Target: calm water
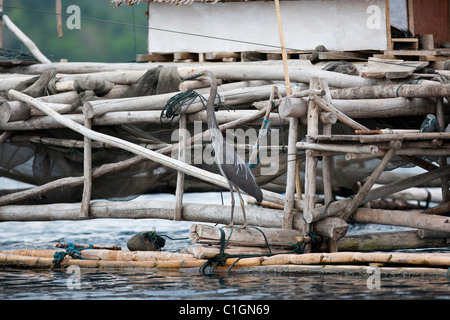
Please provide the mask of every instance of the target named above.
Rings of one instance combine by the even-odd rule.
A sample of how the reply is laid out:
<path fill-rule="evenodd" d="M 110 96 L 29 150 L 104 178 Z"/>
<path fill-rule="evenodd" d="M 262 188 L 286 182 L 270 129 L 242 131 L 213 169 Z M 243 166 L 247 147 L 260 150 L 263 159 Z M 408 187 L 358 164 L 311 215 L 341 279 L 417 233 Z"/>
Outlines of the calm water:
<path fill-rule="evenodd" d="M 204 275 L 194 271 L 157 271 L 153 272 L 131 271 L 109 271 L 81 270 L 79 288 L 72 288 L 67 284 L 71 273 L 61 271 L 0 269 L 0 300 L 48 300 L 63 299 L 68 300 L 123 299 L 174 300 L 192 299 L 201 301 L 208 300 L 325 300 L 329 299 L 350 300 L 406 300 L 417 299 L 450 300 L 450 281 L 443 277 L 403 277 L 381 276 L 380 289 L 370 290 L 367 286 L 368 275 L 347 276 L 341 275 L 294 275 L 272 274 L 222 274 Z M 164 234 L 181 240 L 167 240 L 164 251 L 175 251 L 192 246 L 188 239 L 190 222 L 175 222 L 153 219 L 99 219 L 87 221 L 19 222 L 0 222 L 0 249 L 38 248 L 43 249 L 52 248 L 55 242 L 89 243 L 120 246 L 126 250 L 126 243 L 131 236 L 142 231 L 155 229 L 158 234 Z M 198 202 L 205 201 L 218 203 L 222 201 L 220 193 L 211 193 L 206 196 L 202 194 L 187 194 L 185 202 Z M 352 226 L 352 232 L 371 231 L 389 231 L 397 229 L 393 227 L 371 225 L 365 226 Z M 146 197 L 162 200 L 173 200 L 173 195 L 157 195 Z M 228 201 L 228 193 L 223 193 L 224 201 Z"/>

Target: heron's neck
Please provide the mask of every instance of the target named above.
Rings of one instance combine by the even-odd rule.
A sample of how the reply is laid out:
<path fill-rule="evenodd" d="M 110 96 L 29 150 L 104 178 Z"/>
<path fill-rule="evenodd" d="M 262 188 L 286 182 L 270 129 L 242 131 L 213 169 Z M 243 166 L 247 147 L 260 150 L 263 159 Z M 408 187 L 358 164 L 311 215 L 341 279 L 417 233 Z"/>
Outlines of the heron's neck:
<path fill-rule="evenodd" d="M 218 126 L 217 121 L 215 116 L 214 103 L 217 93 L 217 88 L 212 88 L 210 94 L 209 98 L 207 102 L 207 106 L 206 107 L 207 111 L 208 127 L 218 129 Z M 215 79 L 211 79 L 211 82 L 216 80 Z"/>

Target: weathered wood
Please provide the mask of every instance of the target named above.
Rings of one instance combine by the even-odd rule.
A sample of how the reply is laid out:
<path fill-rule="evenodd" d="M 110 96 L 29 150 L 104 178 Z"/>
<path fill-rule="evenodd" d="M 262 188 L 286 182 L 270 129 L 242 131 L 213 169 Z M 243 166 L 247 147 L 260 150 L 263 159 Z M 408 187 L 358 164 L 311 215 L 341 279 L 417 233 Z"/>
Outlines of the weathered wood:
<path fill-rule="evenodd" d="M 353 218 L 359 222 L 366 223 L 375 223 L 379 224 L 409 227 L 413 228 L 446 232 L 450 232 L 450 217 L 445 217 L 433 215 L 423 215 L 420 210 L 402 211 L 393 210 L 395 211 L 375 209 L 360 208 L 353 214 Z"/>
<path fill-rule="evenodd" d="M 295 237 L 300 236 L 300 230 L 289 230 L 273 228 L 249 228 L 247 229 L 223 228 L 222 229 L 225 233 L 225 240 L 228 245 L 233 246 L 260 247 L 277 246 L 277 247 L 292 248 L 294 242 L 296 244 Z M 195 224 L 190 227 L 190 241 L 194 243 L 214 245 L 220 245 L 221 236 L 220 228 L 208 225 Z"/>
<path fill-rule="evenodd" d="M 218 79 L 239 81 L 246 80 L 263 80 L 284 81 L 284 72 L 282 68 L 271 66 L 252 66 L 248 65 L 242 66 L 225 66 L 220 65 L 216 66 L 182 67 L 178 68 L 180 78 L 186 78 L 198 73 L 206 68 L 213 72 Z M 312 69 L 300 69 L 291 67 L 289 70 L 289 77 L 292 82 L 296 82 L 309 83 L 311 78 L 314 77 L 324 78 L 330 86 L 339 88 L 365 86 L 375 85 L 384 83 L 384 81 L 363 78 L 327 71 Z"/>
<path fill-rule="evenodd" d="M 303 213 L 303 217 L 307 224 L 312 223 L 312 216 L 311 211 L 315 206 L 316 183 L 317 157 L 313 156 L 309 151 L 306 151 L 305 170 L 305 207 Z M 311 144 L 314 142 L 313 137 L 319 134 L 319 108 L 315 101 L 311 100 L 308 103 L 308 109 L 307 142 Z M 314 90 L 318 88 L 318 78 L 313 77 L 310 82 L 310 89 Z M 306 233 L 305 229 L 304 236 Z"/>
<path fill-rule="evenodd" d="M 326 237 L 332 240 L 336 241 L 340 239 L 345 236 L 348 230 L 349 226 L 344 220 L 334 217 L 328 217 L 330 218 L 325 218 L 314 223 L 314 232 L 322 237 Z"/>
<path fill-rule="evenodd" d="M 51 62 L 38 48 L 33 41 L 26 36 L 11 20 L 3 11 L 2 20 L 3 22 L 18 39 L 27 47 L 37 60 L 44 64 L 51 64 Z"/>
<path fill-rule="evenodd" d="M 385 251 L 407 249 L 434 248 L 445 247 L 447 246 L 445 238 L 421 238 L 420 235 L 419 230 L 410 230 L 406 231 L 380 232 L 365 234 L 359 234 L 347 235 L 339 240 L 338 245 L 339 250 L 344 251 Z"/>
<path fill-rule="evenodd" d="M 434 84 L 413 84 L 415 85 L 406 84 L 382 86 L 372 86 L 348 88 L 331 90 L 332 99 L 382 99 L 402 97 L 405 98 L 418 98 L 445 97 L 450 96 L 450 84 L 441 84 L 437 82 Z"/>
<path fill-rule="evenodd" d="M 120 219 L 143 219 L 147 218 L 158 219 L 173 220 L 175 206 L 175 202 L 154 201 L 150 202 L 142 201 L 96 201 L 91 203 L 90 210 L 89 219 L 115 218 Z M 41 221 L 64 220 L 82 220 L 79 215 L 80 203 L 72 203 L 62 204 L 54 203 L 56 204 L 34 206 L 22 205 L 8 205 L 0 207 L 0 221 Z M 212 204 L 198 204 L 184 203 L 182 215 L 182 220 L 185 221 L 228 224 L 232 207 Z M 265 228 L 282 228 L 282 215 L 280 210 L 275 210 L 250 206 L 246 208 L 246 214 L 250 226 L 259 226 Z M 236 223 L 243 224 L 241 215 L 236 214 Z"/>
<path fill-rule="evenodd" d="M 288 143 L 287 168 L 286 188 L 285 197 L 283 219 L 283 229 L 289 229 L 293 228 L 292 221 L 294 213 L 293 211 L 295 207 L 294 201 L 295 187 L 295 179 L 297 151 L 295 145 L 297 141 L 298 130 L 299 120 L 296 118 L 290 118 L 289 128 Z"/>
<path fill-rule="evenodd" d="M 85 136 L 84 139 L 84 148 L 83 171 L 84 183 L 83 190 L 81 208 L 80 217 L 87 218 L 89 214 L 89 209 L 92 193 L 92 152 L 91 139 Z M 85 115 L 84 125 L 87 129 L 92 129 L 92 120 Z M 83 113 L 85 114 L 85 111 L 83 107 Z"/>
<path fill-rule="evenodd" d="M 74 244 L 74 248 L 79 249 L 79 248 L 88 249 L 97 249 L 116 250 L 121 250 L 121 248 L 120 246 L 112 245 L 104 245 L 86 244 Z M 54 246 L 58 248 L 67 248 L 69 244 L 65 243 L 58 243 L 60 242 L 54 244 Z"/>
<path fill-rule="evenodd" d="M 330 144 L 301 142 L 297 142 L 296 147 L 297 149 L 302 150 L 328 151 L 332 152 L 343 153 L 358 153 L 373 154 L 378 152 L 379 148 L 374 145 L 353 145 L 345 144 L 347 145 L 341 144 Z"/>
<path fill-rule="evenodd" d="M 361 204 L 363 204 L 377 199 L 382 198 L 399 191 L 413 187 L 420 184 L 429 182 L 439 178 L 442 176 L 446 176 L 450 175 L 450 167 L 448 164 L 447 166 L 433 170 L 432 171 L 417 175 L 371 190 L 366 196 Z M 352 199 L 346 197 L 345 199 L 339 200 L 332 203 L 328 206 L 326 212 L 324 213 L 325 206 L 316 207 L 313 211 L 313 222 L 323 216 L 335 216 L 344 210 L 348 206 Z"/>
<path fill-rule="evenodd" d="M 175 192 L 176 199 L 176 203 L 174 215 L 174 221 L 181 221 L 184 189 L 185 174 L 181 172 L 177 172 L 176 193 Z M 180 118 L 179 125 L 179 141 L 178 156 L 178 160 L 185 162 L 186 160 L 186 142 L 187 138 L 186 133 L 186 115 Z"/>
<path fill-rule="evenodd" d="M 352 200 L 352 201 L 346 208 L 341 216 L 345 221 L 353 214 L 356 209 L 367 195 L 379 176 L 385 169 L 396 152 L 401 146 L 401 144 L 398 140 L 392 143 L 392 148 L 387 151 L 385 155 L 381 160 L 367 180 L 363 185 L 359 191 Z"/>
<path fill-rule="evenodd" d="M 450 213 L 450 201 L 447 201 L 425 211 L 424 210 L 424 214 L 443 215 L 449 215 Z"/>

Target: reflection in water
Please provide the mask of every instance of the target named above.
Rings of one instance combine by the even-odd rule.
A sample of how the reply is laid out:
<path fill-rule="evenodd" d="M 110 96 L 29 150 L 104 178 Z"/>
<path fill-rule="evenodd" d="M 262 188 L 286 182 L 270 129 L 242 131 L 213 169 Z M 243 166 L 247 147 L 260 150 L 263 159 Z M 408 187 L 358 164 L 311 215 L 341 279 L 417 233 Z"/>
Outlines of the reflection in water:
<path fill-rule="evenodd" d="M 0 299 L 154 299 L 174 300 L 181 299 L 209 299 L 220 300 L 224 299 L 277 300 L 312 299 L 316 300 L 337 299 L 450 299 L 450 282 L 444 278 L 400 277 L 385 276 L 381 278 L 381 288 L 373 290 L 367 289 L 367 276 L 319 275 L 245 274 L 227 274 L 204 275 L 196 272 L 160 271 L 148 272 L 102 271 L 82 270 L 80 276 L 80 289 L 69 289 L 66 283 L 71 274 L 60 271 L 25 271 L 6 269 L 0 275 Z"/>

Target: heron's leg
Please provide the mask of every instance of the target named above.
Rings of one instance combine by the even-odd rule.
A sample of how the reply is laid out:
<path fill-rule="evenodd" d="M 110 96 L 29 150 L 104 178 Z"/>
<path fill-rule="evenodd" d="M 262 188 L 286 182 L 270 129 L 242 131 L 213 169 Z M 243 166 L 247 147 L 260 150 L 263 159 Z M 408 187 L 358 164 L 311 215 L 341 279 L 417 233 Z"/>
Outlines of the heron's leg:
<path fill-rule="evenodd" d="M 229 182 L 230 191 L 231 195 L 231 219 L 230 223 L 226 226 L 224 227 L 229 228 L 230 228 L 234 226 L 234 211 L 235 201 L 233 191 L 233 187 L 231 183 Z"/>
<path fill-rule="evenodd" d="M 243 199 L 239 190 L 239 188 L 236 188 L 238 195 L 240 199 L 240 202 L 243 214 L 244 222 L 244 224 L 240 227 L 236 227 L 242 229 L 246 229 L 247 227 L 247 221 L 245 209 L 245 204 Z"/>

